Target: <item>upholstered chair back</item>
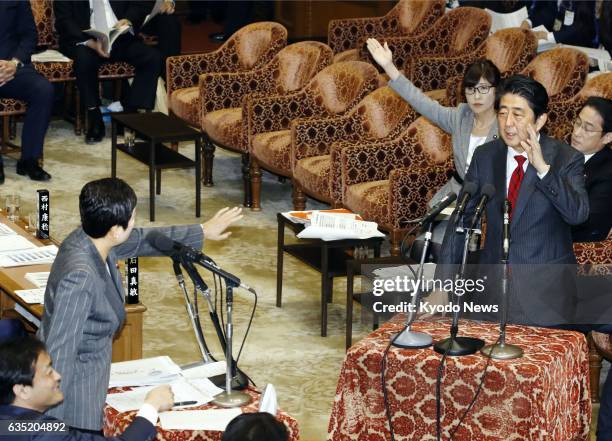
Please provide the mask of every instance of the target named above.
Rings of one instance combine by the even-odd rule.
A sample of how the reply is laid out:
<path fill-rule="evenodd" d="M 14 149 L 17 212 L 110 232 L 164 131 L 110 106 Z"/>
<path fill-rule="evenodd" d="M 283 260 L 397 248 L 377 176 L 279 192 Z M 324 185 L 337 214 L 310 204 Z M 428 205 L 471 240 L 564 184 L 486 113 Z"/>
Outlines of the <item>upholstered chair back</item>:
<path fill-rule="evenodd" d="M 318 73 L 306 88 L 305 93 L 311 96 L 317 107 L 322 107 L 330 114 L 339 114 L 346 111 L 356 104 L 355 100 L 359 98 L 362 92 L 372 83 L 372 85 L 377 84 L 377 70 L 371 64 L 359 61 L 349 61 L 347 62 L 335 63 Z"/>
<path fill-rule="evenodd" d="M 436 31 L 436 44 L 443 47 L 442 53 L 452 56 L 475 50 L 484 42 L 489 34 L 491 25 L 491 17 L 487 12 L 480 8 L 468 7 L 461 7 L 453 10 L 444 15 L 435 25 Z"/>
<path fill-rule="evenodd" d="M 508 28 L 497 31 L 487 38 L 485 45 L 485 57 L 493 62 L 498 68 L 502 74 L 508 72 L 516 72 L 521 70 L 526 67 L 531 60 L 536 56 L 537 40 L 534 33 L 526 29 L 514 28 Z"/>
<path fill-rule="evenodd" d="M 53 1 L 51 0 L 30 0 L 31 7 L 35 24 L 37 29 L 38 37 L 38 46 L 56 47 L 58 43 L 57 35 L 55 32 L 54 24 L 55 18 L 54 20 Z"/>
<path fill-rule="evenodd" d="M 569 48 L 556 48 L 540 54 L 524 69 L 522 73 L 531 77 L 543 84 L 547 91 L 549 96 L 549 101 L 558 101 L 570 99 L 579 92 L 584 85 L 588 74 L 589 64 L 587 55 L 580 51 Z"/>
<path fill-rule="evenodd" d="M 372 140 L 385 138 L 399 126 L 403 122 L 410 121 L 414 119 L 415 114 L 411 107 L 408 103 L 389 87 L 385 86 L 378 89 L 366 96 L 356 107 L 352 112 L 356 114 L 362 121 L 363 135 Z"/>
<path fill-rule="evenodd" d="M 287 93 L 299 90 L 307 84 L 317 72 L 330 64 L 333 57 L 332 51 L 326 44 L 314 41 L 304 41 L 287 46 L 279 52 L 271 63 L 273 71 L 273 77 L 276 83 L 277 93 Z"/>
<path fill-rule="evenodd" d="M 239 65 L 245 70 L 252 69 L 262 64 L 262 60 L 268 61 L 271 57 L 267 57 L 268 54 L 274 55 L 278 51 L 279 47 L 274 46 L 277 41 L 283 41 L 281 48 L 286 40 L 286 30 L 282 25 L 272 22 L 261 22 L 248 25 L 242 28 L 230 37 L 230 38 L 224 45 L 228 50 L 228 54 L 232 54 Z M 235 64 L 230 61 L 229 65 Z"/>
<path fill-rule="evenodd" d="M 397 18 L 398 24 L 404 35 L 417 35 L 427 31 L 436 20 L 443 15 L 445 7 L 445 1 L 437 0 L 402 0 L 386 15 L 392 20 Z"/>

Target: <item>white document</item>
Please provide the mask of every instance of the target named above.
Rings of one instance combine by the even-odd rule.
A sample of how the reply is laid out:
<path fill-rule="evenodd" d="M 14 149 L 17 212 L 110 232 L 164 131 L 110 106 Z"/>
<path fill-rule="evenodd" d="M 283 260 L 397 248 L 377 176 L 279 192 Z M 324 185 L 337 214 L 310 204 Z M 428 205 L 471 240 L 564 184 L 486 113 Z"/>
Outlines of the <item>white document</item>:
<path fill-rule="evenodd" d="M 24 307 L 19 304 L 15 304 L 14 310 L 23 317 L 38 328 L 40 327 L 40 320 L 34 316 L 34 315 L 27 311 Z"/>
<path fill-rule="evenodd" d="M 161 427 L 166 430 L 205 430 L 224 431 L 229 423 L 229 422 L 242 413 L 241 408 L 234 408 L 230 409 L 189 410 L 181 411 L 175 411 L 163 412 L 159 414 Z"/>
<path fill-rule="evenodd" d="M 180 379 L 181 368 L 176 364 L 167 356 L 160 356 L 151 358 L 112 363 L 109 383 L 109 387 L 136 386 L 166 384 Z"/>
<path fill-rule="evenodd" d="M 274 416 L 276 416 L 278 408 L 276 390 L 272 384 L 268 384 L 265 389 L 260 401 L 259 412 L 266 412 Z"/>
<path fill-rule="evenodd" d="M 17 235 L 17 232 L 15 231 L 6 224 L 2 223 L 0 223 L 0 237 L 8 235 Z"/>
<path fill-rule="evenodd" d="M 604 65 L 611 61 L 611 56 L 606 50 L 602 49 L 598 49 L 586 47 L 568 45 L 564 44 L 560 44 L 560 47 L 563 47 L 575 49 L 581 51 L 586 54 L 589 58 L 591 60 L 595 63 Z"/>
<path fill-rule="evenodd" d="M 38 264 L 49 264 L 53 262 L 58 251 L 57 246 L 53 245 L 46 246 L 30 249 L 13 251 L 4 253 L 0 252 L 0 267 L 11 267 L 24 266 Z"/>
<path fill-rule="evenodd" d="M 182 376 L 190 380 L 194 379 L 198 379 L 209 378 L 213 376 L 224 374 L 226 373 L 226 361 L 217 361 L 219 362 L 214 362 L 187 368 L 182 369 Z"/>
<path fill-rule="evenodd" d="M 373 222 L 362 221 L 348 218 L 345 216 L 338 216 L 334 214 L 318 212 L 313 212 L 311 216 L 311 225 L 307 227 L 296 236 L 299 238 L 317 238 L 325 241 L 347 239 L 364 239 L 374 237 L 384 237 L 384 234 L 377 229 L 377 224 Z"/>
<path fill-rule="evenodd" d="M 25 278 L 27 280 L 34 284 L 36 287 L 40 288 L 44 288 L 46 287 L 50 272 L 37 272 L 33 273 L 26 273 Z"/>
<path fill-rule="evenodd" d="M 492 23 L 490 32 L 493 33 L 499 30 L 503 29 L 516 27 L 520 27 L 522 22 L 528 18 L 528 12 L 526 7 L 524 7 L 512 13 L 498 13 L 489 9 L 485 8 L 485 11 L 490 15 L 492 19 Z"/>
<path fill-rule="evenodd" d="M 544 39 L 537 39 L 538 46 L 536 51 L 539 53 L 550 50 L 557 47 L 558 45 L 554 37 L 554 34 L 547 29 L 543 24 L 532 29 L 533 32 L 546 32 L 548 38 Z"/>
<path fill-rule="evenodd" d="M 156 0 L 156 1 L 151 11 L 145 18 L 141 26 L 141 28 L 145 26 L 145 24 L 146 24 L 160 12 L 160 10 L 164 3 L 164 0 Z"/>
<path fill-rule="evenodd" d="M 44 51 L 36 54 L 31 55 L 31 62 L 40 62 L 42 63 L 47 62 L 68 62 L 72 61 L 71 59 L 63 55 L 63 54 L 56 50 L 48 49 Z"/>
<path fill-rule="evenodd" d="M 108 394 L 106 398 L 107 403 L 121 413 L 140 409 L 144 403 L 146 395 L 156 386 L 145 386 L 136 388 L 130 391 L 112 394 Z M 199 406 L 203 405 L 213 400 L 214 394 L 204 392 L 198 387 L 184 379 L 180 379 L 170 384 L 174 395 L 174 402 L 196 401 L 196 403 L 183 406 L 178 406 L 174 408 L 185 408 Z M 220 388 L 218 393 L 223 392 Z"/>
<path fill-rule="evenodd" d="M 6 235 L 0 236 L 0 253 L 8 253 L 16 251 L 28 250 L 37 248 L 36 245 L 23 236 L 15 234 L 16 235 Z"/>
<path fill-rule="evenodd" d="M 17 290 L 16 289 L 15 294 L 17 295 L 28 304 L 44 304 L 44 298 L 45 288 L 33 288 L 35 289 Z"/>
<path fill-rule="evenodd" d="M 131 29 L 130 25 L 125 25 L 118 28 L 112 28 L 107 32 L 92 28 L 82 31 L 86 34 L 91 36 L 97 40 L 101 42 L 103 51 L 108 54 L 111 52 L 113 44 L 118 37 Z"/>

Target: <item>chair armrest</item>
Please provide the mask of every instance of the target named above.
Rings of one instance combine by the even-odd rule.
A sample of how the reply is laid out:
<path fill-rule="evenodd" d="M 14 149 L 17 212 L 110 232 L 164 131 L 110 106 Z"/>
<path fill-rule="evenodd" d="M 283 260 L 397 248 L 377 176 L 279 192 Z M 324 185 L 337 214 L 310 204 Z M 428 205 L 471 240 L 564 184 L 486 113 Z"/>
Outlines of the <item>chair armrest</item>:
<path fill-rule="evenodd" d="M 398 25 L 399 21 L 397 20 L 395 15 L 392 16 L 354 18 L 330 20 L 328 26 L 328 44 L 332 49 L 334 54 L 355 48 L 359 40 L 364 37 L 371 38 L 382 36 L 402 35 Z"/>
<path fill-rule="evenodd" d="M 446 81 L 450 78 L 457 76 L 463 77 L 468 65 L 480 58 L 484 57 L 484 51 L 480 50 L 472 52 L 460 57 L 429 57 L 415 58 L 408 60 L 404 66 L 404 70 L 411 81 L 414 85 L 424 91 L 442 89 L 446 87 Z"/>
<path fill-rule="evenodd" d="M 202 116 L 210 112 L 226 108 L 241 107 L 245 95 L 256 92 L 276 92 L 272 76 L 272 72 L 268 69 L 260 69 L 253 71 L 226 73 L 212 73 L 204 74 L 199 77 L 199 90 Z"/>
<path fill-rule="evenodd" d="M 177 90 L 198 85 L 200 75 L 207 73 L 220 72 L 229 72 L 235 70 L 239 70 L 237 62 L 231 63 L 232 58 L 224 53 L 229 52 L 222 47 L 214 51 L 200 54 L 183 55 L 168 57 L 166 61 L 167 78 L 166 83 L 168 95 Z"/>
<path fill-rule="evenodd" d="M 399 168 L 392 170 L 389 176 L 390 186 L 390 204 L 391 224 L 396 228 L 405 228 L 409 221 L 424 216 L 427 211 L 427 205 L 437 190 L 443 186 L 451 178 L 454 169 L 452 159 L 440 165 L 417 165 L 406 168 Z"/>

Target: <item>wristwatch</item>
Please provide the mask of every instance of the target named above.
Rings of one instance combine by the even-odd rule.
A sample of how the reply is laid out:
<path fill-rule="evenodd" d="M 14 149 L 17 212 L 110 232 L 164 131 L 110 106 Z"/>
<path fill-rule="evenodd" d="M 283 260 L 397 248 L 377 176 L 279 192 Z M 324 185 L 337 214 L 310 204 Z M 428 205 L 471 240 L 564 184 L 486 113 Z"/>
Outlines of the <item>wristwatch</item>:
<path fill-rule="evenodd" d="M 24 65 L 19 59 L 15 58 L 14 58 L 10 61 L 13 63 L 14 63 L 16 70 L 17 70 L 21 69 Z"/>

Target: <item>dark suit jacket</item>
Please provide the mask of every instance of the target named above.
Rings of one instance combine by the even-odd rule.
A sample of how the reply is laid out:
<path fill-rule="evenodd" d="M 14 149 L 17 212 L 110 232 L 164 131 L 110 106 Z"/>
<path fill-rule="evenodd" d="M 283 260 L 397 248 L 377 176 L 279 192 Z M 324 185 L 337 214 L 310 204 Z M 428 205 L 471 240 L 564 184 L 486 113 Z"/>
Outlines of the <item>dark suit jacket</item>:
<path fill-rule="evenodd" d="M 528 165 L 519 192 L 510 227 L 510 251 L 509 260 L 516 279 L 522 279 L 523 284 L 514 284 L 519 302 L 523 302 L 520 314 L 510 314 L 510 321 L 531 324 L 541 323 L 543 310 L 553 309 L 546 324 L 562 323 L 573 313 L 572 300 L 556 292 L 555 283 L 569 288 L 568 274 L 561 272 L 567 265 L 575 263 L 572 245 L 571 227 L 587 220 L 589 209 L 583 174 L 584 157 L 581 153 L 567 145 L 541 134 L 540 142 L 544 159 L 551 167 L 544 178 L 540 180 L 533 165 Z M 484 144 L 476 149 L 465 180 L 476 183 L 480 190 L 485 184 L 492 184 L 497 191 L 486 206 L 486 236 L 484 246 L 479 257 L 479 264 L 499 264 L 502 258 L 503 204 L 506 197 L 506 173 L 507 145 L 500 139 Z M 438 263 L 445 264 L 458 264 L 461 260 L 463 245 L 463 235 L 456 234 L 453 228 L 447 228 Z M 469 224 L 481 195 L 477 193 L 468 204 L 464 223 Z M 443 266 L 436 277 L 453 278 L 449 272 L 453 267 Z M 493 292 L 499 292 L 498 275 L 488 279 Z M 528 274 L 524 271 L 535 271 Z"/>
<path fill-rule="evenodd" d="M 111 250 L 106 262 L 102 260 L 92 241 L 79 227 L 63 241 L 51 269 L 44 300 L 45 307 L 38 336 L 46 345 L 56 370 L 62 375 L 61 387 L 65 398 L 63 403 L 51 409 L 47 413 L 66 422 L 71 426 L 91 430 L 99 430 L 102 426 L 104 404 L 109 382 L 113 336 L 120 328 L 125 318 L 124 301 L 125 293 L 122 286 L 122 277 L 116 267 L 116 262 L 128 257 L 145 256 L 159 256 L 163 254 L 148 243 L 146 237 L 150 229 L 134 228 L 127 241 Z M 198 249 L 202 248 L 203 234 L 200 224 L 186 226 L 164 227 L 155 229 L 177 241 Z"/>
<path fill-rule="evenodd" d="M 36 47 L 38 37 L 29 1 L 13 0 L 7 0 L 5 1 L 0 1 L 0 60 L 9 60 L 13 58 L 17 58 L 24 63 L 29 63 L 31 55 Z"/>
<path fill-rule="evenodd" d="M 555 40 L 559 43 L 589 47 L 593 47 L 593 43 L 596 35 L 595 0 L 575 0 L 571 1 L 565 0 L 559 8 L 556 0 L 536 0 L 529 9 L 529 17 L 532 22 L 533 27 L 543 25 L 552 33 L 555 18 L 560 19 L 562 25 L 560 30 L 554 32 Z M 572 25 L 568 26 L 564 24 L 565 7 L 571 8 L 574 13 L 574 20 Z"/>
<path fill-rule="evenodd" d="M 586 187 L 589 197 L 590 213 L 588 221 L 572 229 L 573 241 L 578 242 L 600 241 L 606 239 L 612 226 L 612 149 L 605 147 L 586 162 L 584 169 L 585 173 Z"/>
<path fill-rule="evenodd" d="M 153 439 L 156 435 L 156 429 L 149 421 L 141 417 L 136 417 L 123 434 L 118 437 L 106 437 L 89 433 L 84 433 L 72 430 L 67 432 L 53 435 L 44 432 L 40 432 L 35 435 L 14 436 L 6 437 L 7 441 L 9 440 L 38 441 L 102 441 L 106 440 L 121 441 L 148 441 Z M 61 421 L 49 416 L 32 410 L 10 405 L 0 405 L 0 420 L 7 420 L 14 421 L 23 420 L 53 422 L 57 422 Z M 0 439 L 6 438 L 4 436 L 0 436 Z"/>
<path fill-rule="evenodd" d="M 91 12 L 88 0 L 54 0 L 55 27 L 59 35 L 59 40 L 60 48 L 72 47 L 78 43 L 89 39 L 92 37 L 82 32 L 90 28 Z M 128 19 L 132 24 L 136 32 L 137 32 L 146 16 L 152 8 L 148 2 L 138 1 L 110 0 L 110 4 L 117 19 L 117 20 Z"/>

